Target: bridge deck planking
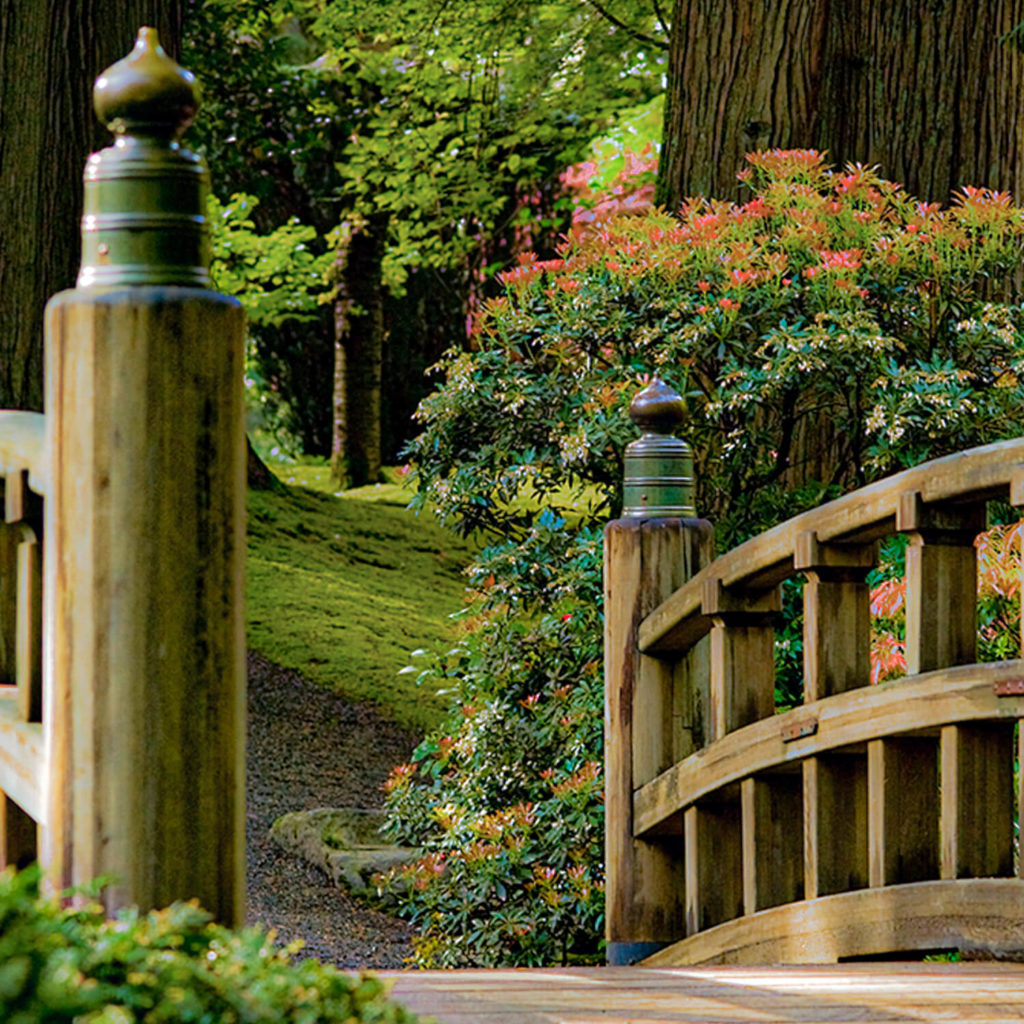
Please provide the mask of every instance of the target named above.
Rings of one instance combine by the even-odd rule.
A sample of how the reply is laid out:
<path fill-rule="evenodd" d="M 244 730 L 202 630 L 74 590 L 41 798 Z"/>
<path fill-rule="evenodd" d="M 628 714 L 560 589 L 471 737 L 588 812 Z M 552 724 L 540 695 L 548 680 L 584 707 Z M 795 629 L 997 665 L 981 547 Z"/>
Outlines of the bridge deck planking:
<path fill-rule="evenodd" d="M 859 1021 L 875 1024 L 911 1024 L 915 1022 L 966 1022 L 973 1024 L 1001 1024 L 1024 1019 L 1024 965 L 992 963 L 926 963 L 916 962 L 773 967 L 653 968 L 632 967 L 519 970 L 477 970 L 382 973 L 394 983 L 393 996 L 418 1014 L 435 1018 L 440 1024 L 766 1024 L 824 1024 Z"/>

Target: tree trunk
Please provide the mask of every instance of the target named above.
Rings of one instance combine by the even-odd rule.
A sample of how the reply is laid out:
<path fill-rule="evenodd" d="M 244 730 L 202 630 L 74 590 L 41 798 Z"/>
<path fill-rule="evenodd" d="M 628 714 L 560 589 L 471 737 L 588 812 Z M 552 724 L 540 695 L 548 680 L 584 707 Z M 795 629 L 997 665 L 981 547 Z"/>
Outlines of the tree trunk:
<path fill-rule="evenodd" d="M 335 487 L 355 487 L 378 481 L 381 468 L 381 389 L 384 342 L 382 262 L 384 255 L 388 217 L 374 214 L 354 231 L 346 251 L 338 256 L 339 290 L 335 305 L 335 357 L 331 477 Z"/>
<path fill-rule="evenodd" d="M 1024 0 L 935 0 L 915 3 L 889 0 L 851 0 L 829 6 L 826 52 L 829 58 L 823 67 L 819 127 L 814 140 L 817 148 L 827 149 L 836 162 L 858 161 L 881 166 L 883 175 L 922 199 L 947 202 L 955 189 L 969 185 L 1011 190 L 1018 200 L 1024 199 L 1024 119 L 1020 111 L 1024 72 L 1024 57 L 1012 43 L 999 40 L 1024 19 Z"/>
<path fill-rule="evenodd" d="M 1024 0 L 977 0 L 969 5 L 955 0 L 846 0 L 839 4 L 823 0 L 675 0 L 658 201 L 674 210 L 686 196 L 700 193 L 728 199 L 737 196 L 736 174 L 745 153 L 766 147 L 826 149 L 835 165 L 853 161 L 880 165 L 882 173 L 922 199 L 948 201 L 951 190 L 966 183 L 1012 190 L 1021 197 L 1024 126 L 1018 98 L 1024 81 L 1024 54 L 1000 38 L 1024 19 Z"/>
<path fill-rule="evenodd" d="M 685 197 L 700 194 L 726 199 L 739 196 L 737 176 L 745 153 L 774 146 L 810 147 L 818 102 L 818 81 L 827 5 L 821 0 L 676 0 L 672 25 L 662 150 L 660 161 L 657 202 L 677 210 Z"/>
<path fill-rule="evenodd" d="M 131 51 L 139 26 L 157 26 L 164 47 L 174 56 L 180 36 L 183 0 L 45 0 L 4 0 L 0 5 L 0 192 L 0 407 L 42 409 L 42 327 L 44 306 L 51 294 L 74 285 L 80 257 L 80 227 L 83 170 L 88 153 L 110 141 L 92 112 L 92 86 L 101 71 Z"/>

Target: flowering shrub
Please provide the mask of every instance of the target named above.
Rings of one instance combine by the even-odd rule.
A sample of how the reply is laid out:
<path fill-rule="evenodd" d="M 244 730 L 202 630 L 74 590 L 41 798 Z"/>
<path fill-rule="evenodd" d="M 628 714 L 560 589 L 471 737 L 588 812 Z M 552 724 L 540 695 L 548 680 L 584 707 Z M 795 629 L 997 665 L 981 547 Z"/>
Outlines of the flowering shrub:
<path fill-rule="evenodd" d="M 749 157 L 750 200 L 741 204 L 692 199 L 676 217 L 660 212 L 617 219 L 566 242 L 557 260 L 525 256 L 504 277 L 507 293 L 487 303 L 476 318 L 472 351 L 451 351 L 438 366 L 445 380 L 417 413 L 423 429 L 408 450 L 419 480 L 418 503 L 430 502 L 455 527 L 501 538 L 477 561 L 475 597 L 461 642 L 422 670 L 449 679 L 453 708 L 447 723 L 392 780 L 387 800 L 394 832 L 427 847 L 428 858 L 407 872 L 408 890 L 384 884 L 423 930 L 422 962 L 534 963 L 596 948 L 600 908 L 600 778 L 578 773 L 601 760 L 600 571 L 596 525 L 619 511 L 623 448 L 635 435 L 626 410 L 644 375 L 655 371 L 684 395 L 687 417 L 683 433 L 694 447 L 699 511 L 716 522 L 719 551 L 848 487 L 965 446 L 1020 434 L 1024 423 L 1024 336 L 1021 310 L 991 301 L 1019 259 L 1024 216 L 1003 193 L 966 188 L 948 209 L 916 202 L 867 167 L 831 172 L 816 152 L 776 151 Z M 799 638 L 791 629 L 778 659 L 782 699 L 799 699 Z"/>
<path fill-rule="evenodd" d="M 405 911 L 422 929 L 415 949 L 420 962 L 440 966 L 565 962 L 571 954 L 594 954 L 603 911 L 601 857 L 603 814 L 601 767 L 601 717 L 592 712 L 601 705 L 600 533 L 590 528 L 573 532 L 552 515 L 543 515 L 521 544 L 505 542 L 484 552 L 472 578 L 475 600 L 464 615 L 462 636 L 451 650 L 431 656 L 421 651 L 420 678 L 451 680 L 458 705 L 442 732 L 431 736 L 416 750 L 412 763 L 395 768 L 385 786 L 393 839 L 430 848 L 423 858 L 380 879 L 382 889 L 412 894 Z"/>

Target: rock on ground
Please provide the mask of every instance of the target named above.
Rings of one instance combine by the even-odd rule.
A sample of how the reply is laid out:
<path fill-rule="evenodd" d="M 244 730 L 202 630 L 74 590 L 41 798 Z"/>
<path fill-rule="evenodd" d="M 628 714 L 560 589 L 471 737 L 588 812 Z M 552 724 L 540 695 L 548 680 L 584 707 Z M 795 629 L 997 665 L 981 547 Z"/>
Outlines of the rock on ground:
<path fill-rule="evenodd" d="M 332 883 L 323 871 L 277 848 L 268 836 L 273 822 L 285 813 L 332 806 L 380 807 L 384 801 L 381 786 L 392 766 L 408 760 L 418 738 L 377 715 L 371 707 L 351 704 L 309 683 L 299 674 L 279 667 L 254 653 L 249 653 L 249 728 L 247 754 L 247 822 L 246 829 L 248 921 L 275 929 L 279 942 L 305 941 L 304 953 L 343 968 L 400 968 L 411 954 L 411 931 L 405 923 L 376 911 Z"/>

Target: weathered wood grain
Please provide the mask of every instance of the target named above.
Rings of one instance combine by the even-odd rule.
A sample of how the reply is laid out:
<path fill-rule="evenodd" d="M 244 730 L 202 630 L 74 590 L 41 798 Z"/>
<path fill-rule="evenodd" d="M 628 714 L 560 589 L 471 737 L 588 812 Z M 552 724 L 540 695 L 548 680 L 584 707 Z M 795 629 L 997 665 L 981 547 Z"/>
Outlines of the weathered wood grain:
<path fill-rule="evenodd" d="M 639 628 L 638 639 L 641 650 L 651 653 L 678 650 L 701 635 L 701 623 L 685 625 L 685 621 L 699 618 L 705 579 L 715 576 L 728 588 L 740 583 L 752 588 L 768 587 L 793 574 L 796 547 L 800 534 L 813 533 L 819 543 L 866 543 L 895 532 L 897 515 L 903 494 L 916 493 L 922 505 L 949 503 L 969 495 L 974 504 L 1009 492 L 1010 482 L 1024 458 L 1024 438 L 969 449 L 894 475 L 785 522 L 719 557 L 713 564 L 677 590 L 649 614 Z"/>
<path fill-rule="evenodd" d="M 754 964 L 834 962 L 843 957 L 881 955 L 893 951 L 969 949 L 993 955 L 1018 954 L 1020 929 L 1024 928 L 1024 883 L 1020 879 L 988 879 L 929 881 L 846 892 L 779 906 L 736 919 L 687 938 L 644 960 L 645 966 L 659 967 L 714 963 Z"/>
<path fill-rule="evenodd" d="M 605 677 L 606 899 L 606 933 L 612 962 L 631 960 L 636 952 L 664 944 L 684 935 L 683 867 L 677 838 L 645 841 L 634 838 L 632 824 L 633 789 L 672 764 L 692 742 L 692 722 L 685 721 L 700 698 L 676 692 L 676 684 L 685 685 L 689 675 L 660 660 L 641 656 L 635 648 L 635 626 L 651 608 L 709 557 L 712 537 L 709 525 L 699 520 L 645 520 L 633 518 L 613 521 L 605 529 Z"/>
<path fill-rule="evenodd" d="M 878 886 L 939 878 L 939 804 L 938 743 L 933 737 L 895 737 L 868 742 L 869 885 Z"/>
<path fill-rule="evenodd" d="M 78 884 L 107 873 L 117 880 L 103 892 L 107 911 L 132 903 L 147 908 L 197 896 L 221 921 L 240 922 L 244 913 L 244 645 L 240 595 L 244 552 L 244 474 L 242 313 L 236 302 L 200 289 L 136 287 L 109 291 L 78 290 L 57 295 L 48 308 L 46 427 L 52 474 L 47 494 L 44 628 L 51 639 L 44 701 L 52 793 L 45 852 L 59 885 Z"/>
<path fill-rule="evenodd" d="M 1014 849 L 1013 722 L 984 722 L 955 724 L 944 727 L 941 734 L 941 799 L 942 803 L 941 874 L 946 879 L 1013 875 Z"/>
<path fill-rule="evenodd" d="M 1024 660 L 957 667 L 849 691 L 748 726 L 742 733 L 729 735 L 680 762 L 638 790 L 634 799 L 634 827 L 639 835 L 718 788 L 784 764 L 849 745 L 920 730 L 937 730 L 946 723 L 989 719 L 1013 722 L 1024 713 L 1024 696 L 997 696 L 995 686 L 1024 679 Z M 798 737 L 786 740 L 787 733 Z"/>
<path fill-rule="evenodd" d="M 13 687 L 0 687 L 0 789 L 13 799 L 38 822 L 45 823 L 48 816 L 43 797 L 46 772 L 43 729 L 39 723 L 26 723 L 21 714 L 17 692 Z"/>
<path fill-rule="evenodd" d="M 973 1024 L 1001 1024 L 1024 1019 L 1024 972 L 1019 965 L 984 963 L 921 963 L 917 962 L 773 967 L 579 968 L 382 972 L 397 999 L 415 1012 L 435 1018 L 442 1024 L 561 1024 L 600 1021 L 604 1024 L 666 1024 L 703 1021 L 770 1024 L 829 1024 L 833 1022 L 869 1021 L 873 1024 L 907 1024 L 908 1020 L 930 1024 L 969 1021 Z"/>

